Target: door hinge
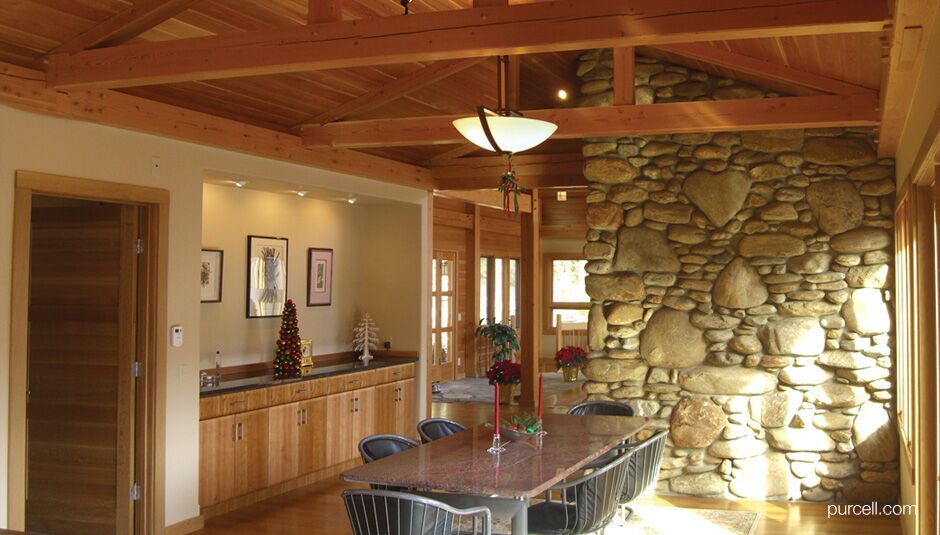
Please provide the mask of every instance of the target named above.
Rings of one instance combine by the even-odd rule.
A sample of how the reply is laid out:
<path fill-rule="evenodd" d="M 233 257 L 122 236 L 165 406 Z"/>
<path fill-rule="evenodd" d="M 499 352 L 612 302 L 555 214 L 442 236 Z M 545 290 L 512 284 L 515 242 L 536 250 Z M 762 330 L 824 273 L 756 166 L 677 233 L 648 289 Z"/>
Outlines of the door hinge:
<path fill-rule="evenodd" d="M 144 250 L 144 246 L 143 241 L 141 238 L 139 238 L 135 240 L 135 248 L 136 254 L 143 254 Z"/>
<path fill-rule="evenodd" d="M 130 493 L 132 501 L 136 501 L 140 500 L 140 496 L 141 492 L 140 486 L 137 482 L 131 485 L 131 493 Z"/>
<path fill-rule="evenodd" d="M 134 377 L 141 377 L 143 373 L 143 363 L 140 361 L 134 361 L 132 364 L 132 373 Z"/>

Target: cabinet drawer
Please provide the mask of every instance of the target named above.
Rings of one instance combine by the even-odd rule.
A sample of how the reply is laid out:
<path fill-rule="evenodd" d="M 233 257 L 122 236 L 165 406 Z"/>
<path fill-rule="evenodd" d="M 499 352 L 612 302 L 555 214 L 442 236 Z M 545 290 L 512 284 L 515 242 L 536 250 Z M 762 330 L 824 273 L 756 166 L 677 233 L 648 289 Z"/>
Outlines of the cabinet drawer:
<path fill-rule="evenodd" d="M 292 391 L 293 385 L 280 385 L 269 388 L 268 398 L 269 406 L 275 406 L 292 402 Z"/>
<path fill-rule="evenodd" d="M 330 379 L 329 389 L 328 393 L 332 394 L 345 392 L 375 385 L 376 376 L 374 371 L 368 371 L 342 375 Z"/>
<path fill-rule="evenodd" d="M 308 380 L 289 386 L 291 386 L 291 401 L 301 401 L 320 396 L 325 394 L 326 384 L 324 380 Z"/>
<path fill-rule="evenodd" d="M 203 420 L 217 417 L 222 415 L 221 400 L 221 396 L 200 397 L 200 420 Z"/>
<path fill-rule="evenodd" d="M 221 395 L 221 406 L 222 414 L 227 415 L 253 410 L 266 408 L 268 405 L 268 388 L 261 388 L 252 390 Z"/>
<path fill-rule="evenodd" d="M 387 378 L 385 382 L 394 382 L 414 377 L 414 365 L 412 364 L 389 367 L 385 370 Z"/>

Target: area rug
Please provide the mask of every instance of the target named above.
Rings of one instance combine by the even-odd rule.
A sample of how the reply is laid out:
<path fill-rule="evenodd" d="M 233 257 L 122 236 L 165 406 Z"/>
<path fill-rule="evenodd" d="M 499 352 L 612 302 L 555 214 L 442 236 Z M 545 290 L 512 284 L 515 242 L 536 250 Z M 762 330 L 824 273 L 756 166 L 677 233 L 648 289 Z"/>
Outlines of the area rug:
<path fill-rule="evenodd" d="M 432 394 L 432 402 L 439 403 L 474 402 L 491 403 L 493 399 L 493 387 L 489 385 L 486 378 L 466 378 L 440 383 L 440 392 Z M 571 382 L 565 382 L 560 373 L 545 373 L 545 379 L 543 396 L 550 397 L 574 389 L 579 389 L 583 381 Z M 519 393 L 517 388 L 517 398 Z"/>
<path fill-rule="evenodd" d="M 696 535 L 754 535 L 760 519 L 760 513 L 748 511 L 697 509 L 647 505 L 630 506 L 635 512 L 626 521 L 616 518 L 604 531 L 605 535 L 635 534 L 640 535 L 673 535 L 682 533 Z M 494 535 L 510 535 L 511 519 L 501 517 L 494 519 Z"/>

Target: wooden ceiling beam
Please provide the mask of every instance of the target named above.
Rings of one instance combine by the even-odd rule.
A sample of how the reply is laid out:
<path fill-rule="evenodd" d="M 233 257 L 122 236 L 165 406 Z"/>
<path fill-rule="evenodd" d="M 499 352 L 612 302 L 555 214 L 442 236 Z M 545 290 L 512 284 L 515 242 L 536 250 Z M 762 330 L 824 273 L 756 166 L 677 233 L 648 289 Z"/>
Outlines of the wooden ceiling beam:
<path fill-rule="evenodd" d="M 910 113 L 915 89 L 924 66 L 924 58 L 934 20 L 940 7 L 940 3 L 935 0 L 897 0 L 891 28 L 890 49 L 885 79 L 882 84 L 881 98 L 882 122 L 879 132 L 878 153 L 880 157 L 894 157 L 903 131 Z"/>
<path fill-rule="evenodd" d="M 360 113 L 371 110 L 393 101 L 467 69 L 481 62 L 487 58 L 464 58 L 466 59 L 447 60 L 432 63 L 406 76 L 394 80 L 367 93 L 326 111 L 297 126 L 301 127 L 305 125 L 321 125 L 338 120 L 356 113 Z"/>
<path fill-rule="evenodd" d="M 579 153 L 561 154 L 537 154 L 529 155 L 521 154 L 513 157 L 513 167 L 522 186 L 527 189 L 567 187 L 587 185 L 583 175 L 583 156 Z M 472 190 L 492 188 L 497 185 L 499 176 L 506 171 L 506 159 L 501 156 L 484 156 L 458 159 L 450 164 L 432 167 L 432 175 L 437 189 L 454 190 Z"/>
<path fill-rule="evenodd" d="M 779 129 L 784 128 L 818 128 L 842 126 L 873 126 L 878 124 L 878 98 L 870 94 L 855 94 L 736 100 L 681 102 L 647 105 L 532 110 L 524 112 L 526 117 L 555 123 L 559 126 L 552 139 L 676 133 Z M 311 147 L 330 148 L 361 148 L 461 143 L 463 139 L 451 123 L 461 115 L 351 121 L 306 128 L 302 132 L 304 143 Z"/>
<path fill-rule="evenodd" d="M 498 55 L 513 55 L 607 47 L 668 44 L 694 41 L 881 31 L 888 15 L 884 0 L 755 0 L 745 3 L 735 0 L 636 1 L 582 0 L 578 2 L 561 1 L 456 10 L 367 19 L 131 45 L 50 56 L 47 71 L 49 83 L 56 87 L 124 87 L 220 78 Z"/>
<path fill-rule="evenodd" d="M 32 112 L 118 127 L 275 159 L 282 160 L 420 189 L 432 190 L 433 180 L 428 169 L 358 152 L 345 150 L 312 150 L 302 146 L 299 136 L 255 126 L 216 116 L 109 90 L 58 90 L 48 87 L 42 72 L 0 62 L 0 103 Z"/>
<path fill-rule="evenodd" d="M 586 186 L 584 175 L 580 172 L 565 174 L 558 173 L 523 176 L 518 177 L 520 185 L 527 190 L 574 187 Z M 490 189 L 497 185 L 500 174 L 495 175 L 482 175 L 435 181 L 435 188 L 441 190 L 473 190 Z"/>
<path fill-rule="evenodd" d="M 445 164 L 449 163 L 475 151 L 480 150 L 480 148 L 471 143 L 465 143 L 432 157 L 428 163 L 432 166 Z"/>
<path fill-rule="evenodd" d="M 188 9 L 197 0 L 137 0 L 129 7 L 82 33 L 70 39 L 51 50 L 46 55 L 77 52 L 89 48 L 120 45 Z"/>
<path fill-rule="evenodd" d="M 339 21 L 342 19 L 342 14 L 343 0 L 308 0 L 308 24 L 314 24 Z"/>
<path fill-rule="evenodd" d="M 681 57 L 706 63 L 741 73 L 776 82 L 792 83 L 825 93 L 846 95 L 862 93 L 875 94 L 871 89 L 839 80 L 751 57 L 713 46 L 701 43 L 682 43 L 657 46 L 656 48 Z"/>
<path fill-rule="evenodd" d="M 495 189 L 483 189 L 481 190 L 437 190 L 434 192 L 435 196 L 455 199 L 481 206 L 502 210 L 503 208 L 503 196 L 501 192 Z M 531 213 L 531 195 L 519 195 L 519 212 L 527 213 Z"/>
<path fill-rule="evenodd" d="M 613 101 L 614 105 L 631 105 L 635 103 L 635 49 L 632 47 L 619 47 L 614 49 L 613 65 Z"/>

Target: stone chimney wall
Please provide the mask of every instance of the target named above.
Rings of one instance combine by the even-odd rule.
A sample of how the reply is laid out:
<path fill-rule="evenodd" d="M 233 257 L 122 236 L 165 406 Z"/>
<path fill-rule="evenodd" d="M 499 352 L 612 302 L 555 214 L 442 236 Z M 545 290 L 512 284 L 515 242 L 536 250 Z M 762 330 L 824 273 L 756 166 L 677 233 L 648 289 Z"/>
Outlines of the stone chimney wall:
<path fill-rule="evenodd" d="M 865 502 L 897 500 L 899 448 L 895 423 L 892 312 L 887 294 L 893 270 L 894 161 L 877 159 L 871 129 L 835 129 L 708 133 L 587 139 L 583 147 L 585 176 L 589 183 L 586 287 L 593 304 L 589 316 L 590 359 L 584 370 L 589 398 L 622 400 L 670 434 L 658 491 L 705 496 Z M 639 104 L 692 100 L 775 97 L 774 92 L 639 56 L 636 65 L 636 97 Z M 582 105 L 601 106 L 611 104 L 611 50 L 594 50 L 582 55 L 578 73 L 583 78 Z"/>

